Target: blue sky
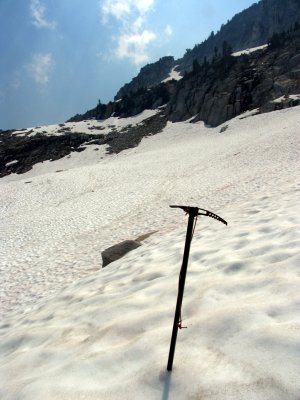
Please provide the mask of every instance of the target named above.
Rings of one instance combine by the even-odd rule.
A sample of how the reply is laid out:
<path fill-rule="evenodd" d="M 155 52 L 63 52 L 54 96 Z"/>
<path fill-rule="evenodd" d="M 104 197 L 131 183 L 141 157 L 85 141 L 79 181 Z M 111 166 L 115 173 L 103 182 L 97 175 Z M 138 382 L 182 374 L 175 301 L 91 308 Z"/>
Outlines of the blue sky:
<path fill-rule="evenodd" d="M 172 55 L 176 58 L 180 58 L 187 48 L 192 48 L 206 38 L 212 30 L 216 31 L 234 15 L 258 1 L 251 0 L 11 0 L 0 0 L 0 129 L 19 128 L 62 122 L 77 113 L 82 113 L 96 105 L 99 98 L 104 104 L 112 99 L 122 85 L 132 79 L 143 65 L 153 62 L 166 55 Z"/>

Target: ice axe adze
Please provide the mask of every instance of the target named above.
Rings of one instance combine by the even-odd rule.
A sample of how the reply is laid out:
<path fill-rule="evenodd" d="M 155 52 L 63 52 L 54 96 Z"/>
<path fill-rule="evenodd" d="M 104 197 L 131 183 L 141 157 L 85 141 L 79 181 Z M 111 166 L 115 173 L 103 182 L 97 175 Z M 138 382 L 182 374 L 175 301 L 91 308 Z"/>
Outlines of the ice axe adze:
<path fill-rule="evenodd" d="M 179 277 L 178 289 L 178 293 L 174 320 L 171 340 L 168 360 L 167 369 L 168 371 L 172 371 L 173 362 L 174 356 L 177 337 L 178 328 L 182 329 L 181 311 L 187 268 L 191 242 L 196 224 L 197 219 L 198 215 L 210 217 L 215 219 L 227 225 L 227 222 L 219 216 L 207 210 L 196 207 L 182 206 L 177 206 L 171 205 L 170 208 L 180 208 L 184 210 L 189 216 L 186 237 L 183 259 Z"/>

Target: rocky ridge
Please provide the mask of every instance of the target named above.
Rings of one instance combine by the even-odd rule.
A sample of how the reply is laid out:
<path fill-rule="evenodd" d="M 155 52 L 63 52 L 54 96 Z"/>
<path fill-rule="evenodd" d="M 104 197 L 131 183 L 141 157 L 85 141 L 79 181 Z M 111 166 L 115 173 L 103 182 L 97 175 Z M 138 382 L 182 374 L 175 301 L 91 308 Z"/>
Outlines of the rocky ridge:
<path fill-rule="evenodd" d="M 15 131 L 13 130 L 0 132 L 0 178 L 13 173 L 21 174 L 30 170 L 33 165 L 48 160 L 53 161 L 69 155 L 72 152 L 80 152 L 85 150 L 87 146 L 92 145 L 106 146 L 106 150 L 108 154 L 116 154 L 126 149 L 137 146 L 143 138 L 158 133 L 165 127 L 167 120 L 163 113 L 161 112 L 155 115 L 145 119 L 135 126 L 127 126 L 119 129 L 115 126 L 111 126 L 109 132 L 105 134 L 98 133 L 101 127 L 90 127 L 91 133 L 89 134 L 81 132 L 70 132 L 68 128 L 63 128 L 58 125 L 56 130 L 51 134 L 44 132 L 34 132 L 33 130 Z"/>
<path fill-rule="evenodd" d="M 212 32 L 210 36 L 200 44 L 196 44 L 193 49 L 187 49 L 183 57 L 177 60 L 165 57 L 154 63 L 148 65 L 142 68 L 137 76 L 131 82 L 124 85 L 115 96 L 115 100 L 122 98 L 125 94 L 129 95 L 131 91 L 134 92 L 141 88 L 149 88 L 157 85 L 166 78 L 174 66 L 182 75 L 186 72 L 192 71 L 194 59 L 203 64 L 205 57 L 209 62 L 217 54 L 222 52 L 223 45 L 224 41 L 230 44 L 233 51 L 237 51 L 262 45 L 267 43 L 269 38 L 276 32 L 286 31 L 297 22 L 300 21 L 300 4 L 299 0 L 262 0 L 257 3 L 255 3 L 247 9 L 237 14 L 229 21 L 221 26 L 217 33 Z"/>
<path fill-rule="evenodd" d="M 207 125 L 216 126 L 246 111 L 258 108 L 260 112 L 272 111 L 281 107 L 297 105 L 299 100 L 297 98 L 278 103 L 276 99 L 282 96 L 295 95 L 300 93 L 300 81 L 299 77 L 300 63 L 300 24 L 296 24 L 294 28 L 288 32 L 273 35 L 269 42 L 269 46 L 251 53 L 235 57 L 230 54 L 232 50 L 229 46 L 224 48 L 222 53 L 215 56 L 211 62 L 206 60 L 201 64 L 195 59 L 192 71 L 185 73 L 182 79 L 168 81 L 147 89 L 141 88 L 115 102 L 111 102 L 106 105 L 100 105 L 84 114 L 73 117 L 69 121 L 78 121 L 89 118 L 103 119 L 113 115 L 128 117 L 139 113 L 146 109 L 154 109 L 166 104 L 165 117 L 174 122 L 182 121 L 194 117 L 194 121 L 203 120 Z"/>
<path fill-rule="evenodd" d="M 120 99 L 131 92 L 135 92 L 139 89 L 144 88 L 149 88 L 157 85 L 167 77 L 171 70 L 175 65 L 174 57 L 170 56 L 162 57 L 159 61 L 147 65 L 142 68 L 137 76 L 129 83 L 124 85 L 117 93 L 114 100 Z"/>
<path fill-rule="evenodd" d="M 288 34 L 283 34 L 281 39 L 277 44 L 250 54 L 233 57 L 229 54 L 221 56 L 215 58 L 214 62 L 196 66 L 194 70 L 186 75 L 184 79 L 174 85 L 166 111 L 173 122 L 185 120 L 194 117 L 194 121 L 201 120 L 212 126 L 216 126 L 248 110 L 259 109 L 259 112 L 267 112 L 282 108 L 299 104 L 299 97 L 289 97 L 300 93 L 300 28 Z M 276 100 L 283 96 L 286 100 L 281 101 Z"/>

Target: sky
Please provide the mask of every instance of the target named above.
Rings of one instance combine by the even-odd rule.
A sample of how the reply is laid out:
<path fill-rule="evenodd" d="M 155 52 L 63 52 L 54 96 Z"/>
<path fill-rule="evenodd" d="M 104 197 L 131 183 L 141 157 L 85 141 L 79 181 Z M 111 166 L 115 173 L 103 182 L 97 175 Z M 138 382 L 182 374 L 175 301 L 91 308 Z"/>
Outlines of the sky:
<path fill-rule="evenodd" d="M 63 122 L 77 113 L 82 113 L 96 106 L 99 99 L 103 104 L 113 99 L 119 89 L 137 75 L 141 67 L 169 54 L 177 58 L 183 57 L 185 50 L 206 39 L 211 31 L 216 31 L 234 15 L 257 1 L 253 0 L 80 0 L 0 0 L 0 129 L 21 128 Z"/>

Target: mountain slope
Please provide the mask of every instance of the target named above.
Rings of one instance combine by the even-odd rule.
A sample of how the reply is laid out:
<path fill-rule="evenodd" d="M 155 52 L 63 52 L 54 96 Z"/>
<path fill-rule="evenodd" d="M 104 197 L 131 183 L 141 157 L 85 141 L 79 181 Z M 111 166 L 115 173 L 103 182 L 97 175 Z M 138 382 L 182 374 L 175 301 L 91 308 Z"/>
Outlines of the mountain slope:
<path fill-rule="evenodd" d="M 213 63 L 200 65 L 176 84 L 169 100 L 166 111 L 171 121 L 179 121 L 195 117 L 195 121 L 201 120 L 212 126 L 216 126 L 243 112 L 256 109 L 260 112 L 270 111 L 286 106 L 291 106 L 299 104 L 299 97 L 295 96 L 295 100 L 289 98 L 289 95 L 300 95 L 300 29 L 286 35 L 278 36 L 278 44 L 254 52 L 240 57 L 233 57 L 229 54 L 217 57 Z M 276 102 L 281 96 L 286 96 L 286 102 Z"/>
<path fill-rule="evenodd" d="M 224 41 L 228 42 L 234 51 L 236 51 L 265 44 L 274 32 L 279 32 L 286 31 L 297 22 L 300 22 L 300 4 L 299 0 L 262 0 L 236 15 L 229 21 L 221 27 L 217 33 L 212 35 L 201 43 L 196 45 L 192 50 L 188 50 L 181 59 L 174 61 L 178 71 L 191 71 L 195 59 L 202 63 L 205 57 L 209 60 L 215 55 L 216 51 L 221 53 Z M 161 60 L 141 69 L 140 73 L 129 83 L 123 86 L 118 92 L 115 97 L 116 100 L 129 93 L 143 87 L 150 87 L 159 83 L 168 76 L 170 70 L 161 69 Z M 156 80 L 152 78 L 156 74 Z"/>
<path fill-rule="evenodd" d="M 250 53 L 234 57 L 229 53 L 215 57 L 212 62 L 194 63 L 193 70 L 179 80 L 170 80 L 148 89 L 140 89 L 124 97 L 118 101 L 100 105 L 82 115 L 77 115 L 64 124 L 50 128 L 40 127 L 18 131 L 0 132 L 0 177 L 12 173 L 25 173 L 35 164 L 47 160 L 56 160 L 76 151 L 83 151 L 87 146 L 100 145 L 107 146 L 107 151 L 112 154 L 137 146 L 143 138 L 161 132 L 169 121 L 175 122 L 189 120 L 193 122 L 202 121 L 211 126 L 217 126 L 247 111 L 261 113 L 296 106 L 300 103 L 300 26 L 288 33 L 272 36 L 269 46 Z M 226 125 L 220 129 L 226 129 Z"/>
<path fill-rule="evenodd" d="M 120 99 L 131 92 L 135 92 L 141 88 L 146 88 L 157 85 L 166 78 L 171 70 L 175 65 L 175 61 L 173 57 L 169 56 L 161 58 L 159 61 L 147 65 L 142 68 L 137 76 L 129 83 L 124 85 L 118 92 L 115 97 L 115 101 L 116 100 Z"/>
<path fill-rule="evenodd" d="M 289 32 L 273 35 L 267 48 L 261 49 L 249 54 L 236 57 L 231 56 L 230 46 L 225 46 L 222 52 L 213 58 L 211 62 L 206 60 L 202 64 L 194 60 L 192 72 L 187 73 L 179 80 L 171 80 L 149 88 L 141 88 L 134 92 L 124 95 L 120 100 L 104 105 L 100 105 L 84 114 L 73 117 L 70 121 L 78 121 L 89 118 L 104 119 L 113 115 L 123 117 L 127 117 L 135 115 L 147 108 L 154 109 L 166 104 L 165 117 L 173 121 L 181 121 L 194 117 L 214 127 L 245 111 L 258 108 L 260 112 L 270 111 L 281 107 L 297 105 L 298 99 L 290 101 L 288 95 L 300 95 L 300 23 Z M 278 97 L 287 96 L 286 101 L 279 103 L 274 102 Z"/>
<path fill-rule="evenodd" d="M 203 61 L 204 57 L 211 58 L 215 55 L 215 48 L 217 48 L 218 52 L 222 52 L 223 42 L 225 41 L 229 43 L 234 51 L 260 46 L 268 42 L 268 39 L 276 32 L 288 31 L 295 23 L 300 21 L 300 4 L 299 0 L 261 0 L 242 12 L 234 16 L 230 21 L 223 25 L 216 34 L 211 36 L 201 44 L 197 45 L 190 51 L 185 54 L 178 62 L 180 70 L 191 70 L 194 58 Z"/>

